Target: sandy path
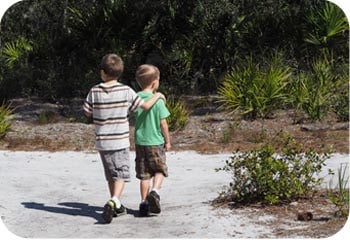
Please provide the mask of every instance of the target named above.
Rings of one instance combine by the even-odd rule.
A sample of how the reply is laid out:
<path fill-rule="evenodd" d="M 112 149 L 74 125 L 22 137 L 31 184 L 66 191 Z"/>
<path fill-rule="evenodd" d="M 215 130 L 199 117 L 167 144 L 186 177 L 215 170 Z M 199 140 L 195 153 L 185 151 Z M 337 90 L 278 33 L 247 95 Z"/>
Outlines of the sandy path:
<path fill-rule="evenodd" d="M 3 223 L 11 232 L 21 237 L 40 238 L 187 238 L 274 238 L 273 230 L 256 223 L 259 217 L 251 214 L 246 210 L 213 209 L 208 202 L 215 198 L 223 185 L 229 183 L 229 176 L 222 172 L 215 172 L 214 168 L 223 166 L 230 154 L 202 155 L 192 152 L 168 152 L 169 177 L 165 180 L 161 194 L 162 212 L 159 216 L 144 218 L 138 217 L 139 192 L 139 186 L 134 173 L 134 161 L 131 159 L 132 180 L 126 187 L 122 201 L 128 209 L 128 214 L 114 219 L 112 223 L 108 225 L 104 224 L 101 217 L 102 207 L 107 199 L 107 186 L 104 179 L 102 166 L 98 154 L 94 153 L 74 152 L 20 152 L 0 151 L 0 212 Z M 349 155 L 336 155 L 329 160 L 327 168 L 322 174 L 326 175 L 328 168 L 337 169 L 340 163 L 348 161 Z M 130 158 L 134 159 L 133 151 Z M 266 215 L 263 219 L 270 218 Z"/>

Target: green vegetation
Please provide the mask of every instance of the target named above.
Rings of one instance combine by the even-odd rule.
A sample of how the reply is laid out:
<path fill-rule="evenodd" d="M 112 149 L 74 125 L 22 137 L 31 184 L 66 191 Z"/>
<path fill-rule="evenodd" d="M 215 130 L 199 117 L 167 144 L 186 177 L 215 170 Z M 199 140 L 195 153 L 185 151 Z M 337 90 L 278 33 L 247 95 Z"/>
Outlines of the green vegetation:
<path fill-rule="evenodd" d="M 244 204 L 255 203 L 259 202 L 265 204 L 275 204 L 292 201 L 302 197 L 309 197 L 320 183 L 320 179 L 317 179 L 315 176 L 325 164 L 325 160 L 329 157 L 328 154 L 318 154 L 312 148 L 302 154 L 297 144 L 291 140 L 284 142 L 284 151 L 278 155 L 270 145 L 264 145 L 259 149 L 246 152 L 235 152 L 231 158 L 227 160 L 225 166 L 216 170 L 229 172 L 232 177 L 232 181 L 229 185 L 228 189 L 220 194 L 219 199 L 228 199 L 237 203 Z"/>
<path fill-rule="evenodd" d="M 38 121 L 40 125 L 41 124 L 46 124 L 58 122 L 58 117 L 59 119 L 58 113 L 55 112 L 50 110 L 45 110 L 41 112 L 40 112 Z"/>
<path fill-rule="evenodd" d="M 230 112 L 239 113 L 249 119 L 270 117 L 278 109 L 293 109 L 307 114 L 311 121 L 320 121 L 330 112 L 334 111 L 339 120 L 345 121 L 349 119 L 348 109 L 349 37 L 349 25 L 344 13 L 333 3 L 323 0 L 307 0 L 303 1 L 273 0 L 258 1 L 254 0 L 233 1 L 221 0 L 191 0 L 185 1 L 175 0 L 163 1 L 159 0 L 127 1 L 123 0 L 77 1 L 28 0 L 17 3 L 7 11 L 1 21 L 0 48 L 0 100 L 7 100 L 11 98 L 37 96 L 52 101 L 64 98 L 84 97 L 92 86 L 100 81 L 98 67 L 101 57 L 109 52 L 117 52 L 124 60 L 126 69 L 120 81 L 131 86 L 136 86 L 134 76 L 137 66 L 146 62 L 157 66 L 161 72 L 163 92 L 173 95 L 201 95 L 218 94 L 223 108 Z"/>
<path fill-rule="evenodd" d="M 223 130 L 222 135 L 222 143 L 226 144 L 230 142 L 232 139 L 235 132 L 236 127 L 237 129 L 237 124 L 233 123 L 232 124 L 231 122 L 227 124 Z"/>
<path fill-rule="evenodd" d="M 305 42 L 315 47 L 311 49 L 316 56 L 322 54 L 334 51 L 339 51 L 335 45 L 342 45 L 346 42 L 344 38 L 341 37 L 344 33 L 349 30 L 349 24 L 343 12 L 337 6 L 330 2 L 326 2 L 323 6 L 319 8 L 315 8 L 311 11 L 309 13 L 306 18 L 307 22 L 311 25 L 310 31 L 305 38 Z"/>
<path fill-rule="evenodd" d="M 298 78 L 295 82 L 293 96 L 295 95 L 296 109 L 302 110 L 314 121 L 321 120 L 328 111 L 331 105 L 331 98 L 334 92 L 334 84 L 335 80 L 332 71 L 330 63 L 328 61 L 318 60 L 312 64 L 312 72 L 303 72 L 298 75 Z"/>
<path fill-rule="evenodd" d="M 283 104 L 286 98 L 286 89 L 291 72 L 290 68 L 284 64 L 280 55 L 276 54 L 264 62 L 268 62 L 270 64 L 265 67 L 253 62 L 252 56 L 246 61 L 247 65 L 245 66 L 233 68 L 225 78 L 221 86 L 218 90 L 218 102 L 221 103 L 223 108 L 233 113 L 237 112 L 241 112 L 242 115 L 251 119 L 255 119 L 257 117 L 267 117 L 277 108 L 284 105 Z"/>
<path fill-rule="evenodd" d="M 337 116 L 339 121 L 348 121 L 349 119 L 349 94 L 347 93 L 342 94 L 344 95 L 339 95 L 335 97 L 335 99 L 334 110 Z"/>
<path fill-rule="evenodd" d="M 333 181 L 330 182 L 328 192 L 328 197 L 332 202 L 334 204 L 337 206 L 338 210 L 335 214 L 340 217 L 345 217 L 347 218 L 349 214 L 349 206 L 350 202 L 349 193 L 349 175 L 347 174 L 349 170 L 349 168 L 348 164 L 343 164 L 338 170 L 337 174 L 337 178 L 338 182 L 335 189 L 333 187 Z M 333 174 L 335 173 L 330 173 Z"/>
<path fill-rule="evenodd" d="M 349 121 L 349 108 L 350 110 L 349 101 L 349 84 L 345 74 L 342 81 L 341 79 L 340 83 L 341 83 L 339 87 L 336 87 L 337 93 L 336 95 L 335 93 L 332 99 L 332 109 L 333 111 L 336 115 L 339 121 Z"/>
<path fill-rule="evenodd" d="M 11 116 L 13 112 L 13 111 L 9 105 L 2 104 L 0 107 L 0 139 L 4 137 L 9 130 L 11 125 Z"/>
<path fill-rule="evenodd" d="M 22 60 L 27 58 L 28 53 L 32 50 L 32 46 L 27 41 L 27 40 L 22 37 L 17 40 L 13 42 L 10 42 L 6 43 L 3 49 L 3 54 L 5 58 L 6 65 L 11 68 L 17 63 L 21 62 Z"/>
<path fill-rule="evenodd" d="M 173 98 L 169 98 L 166 103 L 166 105 L 171 114 L 167 119 L 169 127 L 170 130 L 173 131 L 178 130 L 182 130 L 186 125 L 188 120 L 189 114 L 188 110 L 186 109 L 185 104 L 182 100 L 176 100 Z"/>

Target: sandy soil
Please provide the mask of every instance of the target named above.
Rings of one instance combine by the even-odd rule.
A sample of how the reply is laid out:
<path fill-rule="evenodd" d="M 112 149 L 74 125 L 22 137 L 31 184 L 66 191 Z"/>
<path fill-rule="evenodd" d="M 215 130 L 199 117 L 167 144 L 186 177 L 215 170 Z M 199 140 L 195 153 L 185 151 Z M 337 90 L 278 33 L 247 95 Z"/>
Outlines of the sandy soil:
<path fill-rule="evenodd" d="M 223 186 L 228 184 L 230 176 L 222 172 L 215 172 L 214 169 L 222 166 L 230 154 L 202 155 L 191 151 L 175 152 L 167 153 L 169 169 L 169 176 L 165 181 L 161 195 L 162 211 L 161 215 L 145 218 L 139 217 L 138 212 L 139 197 L 138 182 L 134 176 L 134 151 L 131 155 L 132 181 L 126 186 L 122 200 L 128 210 L 126 215 L 114 219 L 111 224 L 104 224 L 101 217 L 102 207 L 108 198 L 106 183 L 104 179 L 102 165 L 96 152 L 40 152 L 0 151 L 0 181 L 1 185 L 0 204 L 0 212 L 3 223 L 9 231 L 21 237 L 30 238 L 274 238 L 278 237 L 299 238 L 320 238 L 333 236 L 334 239 L 341 239 L 345 233 L 350 231 L 349 223 L 339 234 L 333 235 L 340 230 L 312 232 L 308 231 L 309 227 L 320 229 L 327 223 L 321 220 L 330 215 L 335 210 L 326 206 L 313 206 L 314 221 L 305 222 L 297 221 L 295 214 L 282 217 L 271 212 L 252 207 L 231 209 L 227 207 L 213 207 L 210 203 L 216 197 Z M 329 160 L 321 175 L 327 178 L 328 169 L 337 169 L 341 163 L 349 162 L 349 154 L 336 154 Z M 287 207 L 296 213 L 303 203 L 294 203 Z M 330 180 L 325 179 L 325 184 Z M 324 210 L 319 212 L 320 208 Z"/>
<path fill-rule="evenodd" d="M 168 153 L 170 176 L 165 182 L 162 197 L 163 211 L 160 216 L 139 219 L 137 210 L 139 202 L 138 183 L 135 177 L 127 186 L 123 200 L 128 210 L 128 214 L 117 219 L 110 225 L 103 224 L 100 214 L 103 206 L 108 197 L 101 164 L 98 156 L 94 151 L 94 133 L 92 124 L 87 124 L 81 109 L 81 99 L 50 103 L 37 99 L 12 99 L 15 112 L 10 132 L 0 141 L 0 198 L 0 211 L 2 222 L 1 227 L 7 232 L 7 228 L 18 236 L 34 238 L 64 237 L 72 238 L 194 238 L 317 238 L 333 236 L 337 239 L 344 239 L 335 235 L 344 225 L 347 220 L 334 217 L 335 207 L 328 199 L 323 189 L 312 199 L 307 199 L 280 206 L 254 206 L 234 208 L 228 203 L 213 206 L 211 202 L 217 197 L 223 186 L 229 183 L 231 177 L 222 172 L 216 173 L 213 168 L 222 167 L 230 152 L 239 149 L 243 151 L 250 150 L 268 142 L 277 148 L 282 146 L 285 139 L 290 136 L 294 138 L 306 148 L 313 147 L 319 151 L 327 150 L 331 146 L 337 154 L 328 163 L 336 170 L 341 162 L 349 162 L 349 122 L 337 122 L 332 116 L 319 123 L 310 123 L 301 117 L 290 111 L 279 111 L 272 119 L 246 121 L 218 110 L 214 99 L 193 96 L 186 100 L 191 113 L 186 129 L 172 132 L 173 152 Z M 303 222 L 297 221 L 297 214 L 301 211 L 311 211 L 314 216 L 313 221 Z M 53 118 L 46 122 L 40 122 L 40 117 L 44 112 L 53 114 Z M 350 229 L 348 220 L 345 232 Z"/>

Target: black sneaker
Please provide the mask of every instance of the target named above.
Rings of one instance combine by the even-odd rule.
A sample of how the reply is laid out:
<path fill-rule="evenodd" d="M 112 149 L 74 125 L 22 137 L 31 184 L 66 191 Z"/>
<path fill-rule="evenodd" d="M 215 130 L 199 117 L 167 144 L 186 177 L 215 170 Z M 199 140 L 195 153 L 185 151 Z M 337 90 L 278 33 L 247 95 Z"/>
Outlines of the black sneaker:
<path fill-rule="evenodd" d="M 102 217 L 106 223 L 111 223 L 112 220 L 115 213 L 115 205 L 114 201 L 110 200 L 105 204 L 103 214 L 102 212 Z"/>
<path fill-rule="evenodd" d="M 148 194 L 147 199 L 147 200 L 149 204 L 149 211 L 152 213 L 157 213 L 157 214 L 161 212 L 160 205 L 160 196 L 154 191 L 152 191 Z"/>
<path fill-rule="evenodd" d="M 139 212 L 141 217 L 145 217 L 149 215 L 149 205 L 147 201 L 142 202 L 139 206 Z"/>
<path fill-rule="evenodd" d="M 114 218 L 115 217 L 120 216 L 126 214 L 126 209 L 121 203 L 121 205 L 118 209 L 116 206 L 114 210 L 115 212 Z"/>

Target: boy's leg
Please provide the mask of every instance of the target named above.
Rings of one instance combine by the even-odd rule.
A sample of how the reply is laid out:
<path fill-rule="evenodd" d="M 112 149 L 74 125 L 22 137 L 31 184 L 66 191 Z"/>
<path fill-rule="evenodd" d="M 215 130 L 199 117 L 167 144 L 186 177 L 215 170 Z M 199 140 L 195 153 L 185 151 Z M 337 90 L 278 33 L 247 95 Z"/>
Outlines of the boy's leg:
<path fill-rule="evenodd" d="M 120 199 L 121 196 L 125 186 L 125 181 L 123 180 L 113 180 L 108 182 L 109 183 L 109 187 L 111 198 L 115 197 L 119 199 Z"/>
<path fill-rule="evenodd" d="M 115 213 L 112 215 L 115 217 L 119 214 L 126 212 L 124 206 L 122 206 L 121 201 L 121 196 L 125 186 L 125 181 L 123 180 L 113 180 L 108 182 L 110 191 L 111 200 L 113 200 L 115 206 Z"/>
<path fill-rule="evenodd" d="M 163 173 L 156 173 L 153 179 L 153 181 L 152 190 L 156 189 L 158 191 L 161 189 L 162 183 L 164 179 L 164 177 Z"/>
<path fill-rule="evenodd" d="M 150 146 L 146 149 L 148 149 L 148 160 L 150 163 L 151 172 L 153 172 L 153 187 L 147 197 L 147 201 L 149 202 L 150 210 L 150 212 L 155 213 L 159 213 L 161 212 L 159 191 L 161 187 L 164 177 L 168 177 L 168 171 L 167 167 L 166 162 L 165 150 L 163 145 L 159 145 L 161 146 Z"/>
<path fill-rule="evenodd" d="M 109 190 L 111 198 L 104 206 L 104 211 L 102 215 L 106 223 L 110 223 L 113 217 L 117 216 L 118 214 L 122 214 L 126 212 L 125 208 L 120 202 L 120 198 L 124 189 L 125 185 L 125 181 L 128 181 L 130 177 L 129 168 L 129 149 L 124 149 L 122 150 L 114 151 L 110 151 L 100 152 L 101 157 L 103 164 L 105 172 L 106 179 L 108 182 Z"/>
<path fill-rule="evenodd" d="M 141 202 L 139 206 L 139 212 L 141 217 L 148 216 L 149 214 L 149 205 L 147 200 L 146 199 L 149 192 L 150 186 L 150 180 L 148 179 L 146 180 L 142 180 L 141 179 L 140 184 Z"/>
<path fill-rule="evenodd" d="M 149 169 L 149 163 L 147 160 L 147 147 L 138 145 L 135 145 L 136 156 L 135 163 L 136 176 L 140 181 L 140 188 L 141 200 L 145 200 L 150 188 L 150 181 L 151 175 Z"/>
<path fill-rule="evenodd" d="M 140 183 L 140 187 L 141 199 L 142 201 L 146 200 L 146 198 L 149 192 L 150 188 L 150 181 L 149 179 L 147 180 L 141 180 Z"/>
<path fill-rule="evenodd" d="M 147 200 L 146 202 L 146 198 L 149 192 L 150 186 L 150 178 L 149 167 L 147 159 L 146 151 L 144 146 L 137 145 L 135 146 L 136 156 L 135 163 L 136 177 L 141 180 L 140 181 L 140 188 L 141 202 L 139 206 L 139 210 L 140 216 L 147 216 L 149 213 L 149 206 Z"/>

